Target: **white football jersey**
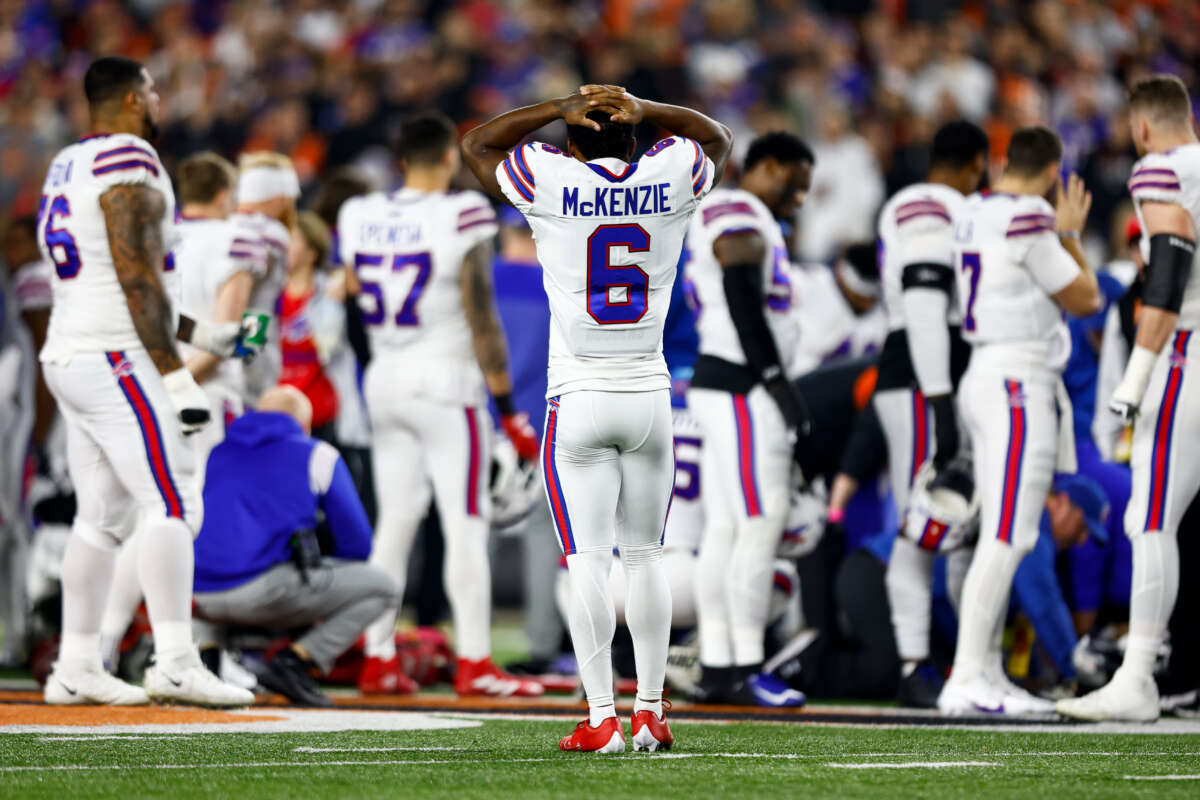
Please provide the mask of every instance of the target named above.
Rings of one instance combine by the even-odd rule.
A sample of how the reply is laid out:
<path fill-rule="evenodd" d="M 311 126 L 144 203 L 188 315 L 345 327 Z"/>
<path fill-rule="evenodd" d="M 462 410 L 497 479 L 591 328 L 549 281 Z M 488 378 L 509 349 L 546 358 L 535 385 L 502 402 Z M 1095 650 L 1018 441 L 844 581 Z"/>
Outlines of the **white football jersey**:
<path fill-rule="evenodd" d="M 608 157 L 582 162 L 551 145 L 538 142 L 521 145 L 495 171 L 502 191 L 531 224 L 551 313 L 548 398 L 578 390 L 641 391 L 669 388 L 671 379 L 662 354 L 662 334 L 676 270 L 689 220 L 714 180 L 714 166 L 694 140 L 673 136 L 655 143 L 638 162 L 630 163 Z"/>
<path fill-rule="evenodd" d="M 1071 349 L 1062 312 L 1051 296 L 1069 285 L 1082 271 L 1058 239 L 1054 209 L 1041 197 L 990 192 L 973 195 L 967 199 L 955 227 L 955 260 L 964 339 L 973 345 L 1009 344 L 1022 346 L 1039 362 L 1062 367 Z"/>
<path fill-rule="evenodd" d="M 1142 230 L 1146 230 L 1141 204 L 1148 201 L 1179 204 L 1191 215 L 1194 229 L 1200 232 L 1200 144 L 1187 144 L 1163 153 L 1148 154 L 1136 163 L 1128 185 Z M 1200 326 L 1200 253 L 1196 254 L 1185 290 L 1177 328 L 1190 329 Z M 1150 236 L 1143 236 L 1140 244 L 1144 261 L 1149 262 Z"/>
<path fill-rule="evenodd" d="M 799 334 L 796 316 L 792 311 L 793 301 L 788 250 L 777 220 L 757 197 L 741 189 L 718 189 L 705 199 L 691 223 L 688 237 L 689 257 L 686 272 L 695 289 L 697 305 L 697 330 L 700 338 L 699 353 L 743 365 L 747 363 L 724 293 L 723 269 L 713 252 L 714 242 L 723 235 L 751 231 L 761 234 L 766 244 L 762 263 L 765 315 L 783 365 L 789 366 L 793 363 Z"/>
<path fill-rule="evenodd" d="M 671 550 L 683 550 L 694 553 L 699 550 L 704 528 L 704 514 L 701 493 L 703 486 L 701 470 L 703 434 L 698 423 L 686 409 L 674 408 L 672 412 L 675 467 L 675 480 L 671 504 L 664 532 L 663 548 Z"/>
<path fill-rule="evenodd" d="M 17 302 L 17 306 L 20 312 L 50 309 L 53 304 L 53 287 L 54 267 L 48 260 L 39 259 L 20 266 L 12 275 L 12 286 Z"/>
<path fill-rule="evenodd" d="M 803 375 L 824 364 L 867 355 L 880 351 L 887 334 L 885 312 L 878 303 L 864 313 L 857 313 L 850 305 L 839 287 L 832 268 L 822 263 L 801 263 L 792 265 L 789 272 L 793 296 L 793 314 L 797 324 L 798 340 L 792 360 L 787 366 L 788 374 L 796 376 Z"/>
<path fill-rule="evenodd" d="M 461 266 L 468 251 L 495 236 L 498 229 L 493 207 L 479 192 L 428 193 L 405 187 L 390 194 L 378 192 L 346 201 L 338 217 L 339 245 L 343 263 L 354 265 L 362 286 L 359 299 L 374 358 L 403 360 L 406 383 L 413 392 L 464 404 L 480 403 L 485 385 L 474 353 L 471 331 L 465 313 L 461 285 Z"/>
<path fill-rule="evenodd" d="M 228 219 L 237 230 L 237 240 L 247 246 L 253 243 L 262 251 L 255 261 L 255 286 L 250 296 L 249 309 L 271 314 L 267 332 L 267 343 L 262 352 L 251 362 L 241 367 L 244 376 L 243 387 L 243 401 L 252 406 L 264 391 L 278 383 L 282 368 L 281 340 L 278 322 L 278 305 L 287 277 L 287 263 L 291 232 L 285 224 L 260 212 L 247 213 L 237 212 Z"/>
<path fill-rule="evenodd" d="M 954 268 L 953 219 L 963 206 L 964 198 L 957 190 L 943 184 L 917 183 L 897 192 L 883 207 L 878 224 L 878 260 L 883 288 L 883 301 L 889 332 L 905 328 L 902 278 L 905 267 L 911 264 L 930 263 Z M 959 304 L 952 299 L 947 316 L 947 325 L 960 324 Z"/>
<path fill-rule="evenodd" d="M 231 219 L 191 218 L 182 215 L 177 222 L 179 242 L 174 251 L 175 263 L 180 282 L 180 311 L 195 320 L 210 321 L 214 319 L 217 296 L 222 286 L 238 272 L 246 271 L 256 280 L 267 273 L 267 247 L 260 237 L 247 237 L 242 227 Z M 239 358 L 222 359 L 210 381 L 217 382 L 240 394 L 243 383 L 243 367 Z M 186 360 L 196 351 L 192 346 L 180 343 L 180 353 Z"/>
<path fill-rule="evenodd" d="M 178 289 L 171 251 L 176 242 L 174 195 L 171 182 L 153 147 L 137 136 L 123 133 L 89 136 L 61 150 L 50 164 L 43 188 L 38 217 L 38 239 L 44 257 L 54 264 L 53 305 L 42 361 L 65 361 L 74 353 L 117 351 L 142 347 L 114 267 L 100 197 L 114 185 L 128 184 L 150 186 L 163 196 L 165 209 L 161 223 L 165 257 L 160 278 L 169 298 L 178 300 Z"/>

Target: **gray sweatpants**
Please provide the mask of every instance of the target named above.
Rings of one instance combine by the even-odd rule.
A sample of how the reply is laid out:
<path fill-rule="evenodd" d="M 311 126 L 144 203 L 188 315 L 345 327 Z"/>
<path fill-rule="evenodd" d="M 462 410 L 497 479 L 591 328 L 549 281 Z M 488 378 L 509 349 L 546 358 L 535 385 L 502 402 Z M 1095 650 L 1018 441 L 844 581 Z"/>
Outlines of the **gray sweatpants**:
<path fill-rule="evenodd" d="M 318 623 L 295 643 L 304 648 L 323 673 L 328 673 L 338 656 L 346 650 L 374 619 L 393 603 L 395 588 L 390 576 L 366 563 L 325 559 L 321 566 L 308 572 L 308 583 L 303 583 L 299 570 L 290 563 L 279 564 L 248 583 L 220 592 L 198 593 L 194 595 L 198 616 L 213 624 L 256 626 L 277 629 L 293 628 Z"/>

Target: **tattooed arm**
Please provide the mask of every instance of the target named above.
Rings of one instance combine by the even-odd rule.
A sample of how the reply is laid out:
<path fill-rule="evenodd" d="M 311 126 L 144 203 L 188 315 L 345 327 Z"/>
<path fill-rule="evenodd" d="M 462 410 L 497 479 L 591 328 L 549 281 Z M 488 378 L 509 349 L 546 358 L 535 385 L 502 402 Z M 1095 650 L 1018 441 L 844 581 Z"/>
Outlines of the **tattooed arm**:
<path fill-rule="evenodd" d="M 512 384 L 508 366 L 508 354 L 506 338 L 500 323 L 495 305 L 491 268 L 492 260 L 492 245 L 488 242 L 482 242 L 470 250 L 464 258 L 460 275 L 460 283 L 465 314 L 472 333 L 474 350 L 490 393 L 498 398 L 512 393 Z"/>
<path fill-rule="evenodd" d="M 164 257 L 161 222 L 165 211 L 165 203 L 160 191 L 143 185 L 121 184 L 108 189 L 100 198 L 113 262 L 137 333 L 159 372 L 165 375 L 181 368 L 182 363 L 174 344 L 175 335 L 170 304 L 157 273 Z"/>

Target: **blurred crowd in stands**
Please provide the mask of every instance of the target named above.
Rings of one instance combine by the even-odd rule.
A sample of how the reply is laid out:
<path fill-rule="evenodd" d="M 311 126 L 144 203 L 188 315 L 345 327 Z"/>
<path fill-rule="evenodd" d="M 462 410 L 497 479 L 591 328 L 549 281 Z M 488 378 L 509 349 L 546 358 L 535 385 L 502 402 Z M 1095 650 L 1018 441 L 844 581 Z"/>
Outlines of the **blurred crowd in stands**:
<path fill-rule="evenodd" d="M 170 167 L 189 153 L 211 148 L 229 157 L 246 150 L 275 150 L 292 156 L 307 193 L 331 170 L 355 163 L 382 185 L 394 182 L 385 146 L 398 118 L 411 109 L 437 106 L 465 129 L 505 109 L 568 92 L 584 80 L 624 85 L 633 93 L 701 108 L 731 127 L 743 148 L 753 133 L 784 126 L 812 141 L 821 167 L 803 215 L 799 255 L 808 260 L 826 260 L 842 245 L 871 238 L 874 213 L 886 195 L 924 174 L 924 148 L 939 122 L 962 115 L 986 127 L 997 162 L 1014 128 L 1042 120 L 1055 126 L 1067 145 L 1066 167 L 1081 172 L 1097 199 L 1090 221 L 1095 243 L 1110 241 L 1133 155 L 1122 113 L 1125 85 L 1148 72 L 1171 71 L 1194 87 L 1200 66 L 1200 5 L 1190 0 L 992 0 L 988 2 L 727 0 L 473 0 L 438 2 L 415 0 L 205 0 L 5 0 L 0 6 L 0 211 L 19 215 L 34 210 L 45 165 L 54 151 L 81 131 L 86 115 L 79 80 L 92 56 L 119 53 L 147 62 L 162 92 L 166 111 L 159 150 Z"/>

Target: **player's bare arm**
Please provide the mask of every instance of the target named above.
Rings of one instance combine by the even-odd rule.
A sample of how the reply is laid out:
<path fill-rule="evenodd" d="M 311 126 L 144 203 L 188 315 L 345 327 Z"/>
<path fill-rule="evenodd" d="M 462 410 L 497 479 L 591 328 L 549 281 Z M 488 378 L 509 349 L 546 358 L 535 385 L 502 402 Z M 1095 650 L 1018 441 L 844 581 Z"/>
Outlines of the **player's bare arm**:
<path fill-rule="evenodd" d="M 1077 316 L 1086 316 L 1096 313 L 1101 307 L 1101 297 L 1097 279 L 1087 260 L 1080 243 L 1080 235 L 1084 227 L 1091 205 L 1092 197 L 1079 176 L 1073 173 L 1065 186 L 1059 181 L 1056 194 L 1056 221 L 1061 243 L 1080 267 L 1081 272 L 1074 281 L 1054 295 L 1053 299 L 1065 310 Z"/>
<path fill-rule="evenodd" d="M 165 375 L 180 368 L 182 363 L 174 345 L 175 333 L 172 329 L 171 307 L 157 273 L 164 257 L 161 223 L 166 206 L 161 193 L 154 189 L 138 185 L 118 185 L 107 190 L 100 198 L 114 266 L 125 296 L 135 330 L 160 373 Z"/>
<path fill-rule="evenodd" d="M 731 151 L 733 138 L 728 127 L 693 109 L 637 98 L 627 92 L 623 87 L 606 85 L 586 85 L 580 88 L 580 95 L 588 98 L 589 110 L 599 110 L 609 112 L 613 122 L 636 125 L 643 121 L 647 121 L 676 135 L 692 139 L 697 142 L 707 157 L 713 161 L 716 176 L 722 175 Z"/>
<path fill-rule="evenodd" d="M 465 316 L 472 333 L 474 351 L 490 392 L 494 397 L 511 394 L 512 390 L 507 343 L 496 309 L 491 271 L 492 257 L 492 245 L 488 242 L 481 242 L 472 248 L 463 260 L 460 276 L 460 280 Z"/>
<path fill-rule="evenodd" d="M 218 290 L 214 309 L 213 322 L 220 323 L 240 323 L 243 315 L 248 306 L 253 286 L 253 276 L 247 271 L 239 271 L 230 277 Z M 198 383 L 202 383 L 211 378 L 223 357 L 201 349 L 188 359 L 186 366 Z M 188 339 L 184 339 L 185 321 L 194 327 L 194 321 L 181 314 L 178 339 L 191 342 L 191 331 Z"/>
<path fill-rule="evenodd" d="M 522 140 L 536 130 L 558 119 L 563 119 L 570 125 L 585 125 L 599 130 L 599 124 L 585 118 L 589 109 L 586 98 L 576 94 L 563 98 L 546 101 L 505 113 L 477 127 L 463 136 L 460 146 L 463 161 L 477 178 L 486 192 L 505 203 L 511 203 L 500 188 L 495 174 L 497 167 Z"/>

